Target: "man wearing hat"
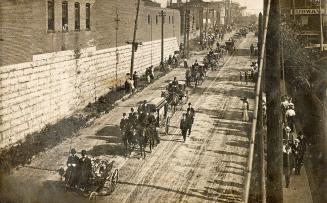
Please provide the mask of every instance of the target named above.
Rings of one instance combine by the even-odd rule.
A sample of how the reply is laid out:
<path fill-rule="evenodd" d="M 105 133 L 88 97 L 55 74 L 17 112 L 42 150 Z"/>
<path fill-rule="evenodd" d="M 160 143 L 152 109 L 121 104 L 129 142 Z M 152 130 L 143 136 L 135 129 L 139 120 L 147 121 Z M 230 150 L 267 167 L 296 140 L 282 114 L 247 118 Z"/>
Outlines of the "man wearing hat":
<path fill-rule="evenodd" d="M 186 115 L 187 114 L 183 113 L 182 118 L 180 122 L 180 127 L 184 142 L 186 141 L 186 137 L 187 133 L 188 125 L 186 117 Z"/>
<path fill-rule="evenodd" d="M 191 103 L 188 103 L 187 114 L 186 112 L 186 117 L 188 121 L 189 126 L 188 129 L 188 135 L 192 134 L 191 133 L 192 126 L 194 122 L 195 111 L 194 108 L 193 108 Z"/>
<path fill-rule="evenodd" d="M 86 155 L 86 150 L 82 150 L 81 153 L 82 157 L 80 159 L 80 170 L 81 168 L 80 175 L 79 186 L 81 189 L 82 190 L 86 189 L 88 186 L 89 180 L 92 174 L 92 166 L 90 158 Z"/>
<path fill-rule="evenodd" d="M 76 151 L 74 147 L 71 151 L 66 164 L 67 164 L 67 171 L 65 175 L 65 178 L 67 183 L 69 187 L 76 187 L 77 183 L 78 173 L 79 170 L 77 169 L 80 167 L 79 162 L 79 158 L 76 154 Z"/>

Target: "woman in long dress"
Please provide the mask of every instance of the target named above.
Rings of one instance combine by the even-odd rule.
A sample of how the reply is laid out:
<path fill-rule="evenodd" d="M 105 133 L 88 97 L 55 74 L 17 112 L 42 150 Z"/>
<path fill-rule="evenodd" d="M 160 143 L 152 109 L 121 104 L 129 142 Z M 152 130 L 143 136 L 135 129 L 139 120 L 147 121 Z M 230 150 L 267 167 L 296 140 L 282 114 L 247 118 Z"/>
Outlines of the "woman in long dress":
<path fill-rule="evenodd" d="M 243 121 L 247 121 L 245 122 L 249 121 L 248 111 L 249 109 L 249 104 L 246 97 L 245 97 L 241 100 L 243 101 L 242 108 L 242 117 Z"/>

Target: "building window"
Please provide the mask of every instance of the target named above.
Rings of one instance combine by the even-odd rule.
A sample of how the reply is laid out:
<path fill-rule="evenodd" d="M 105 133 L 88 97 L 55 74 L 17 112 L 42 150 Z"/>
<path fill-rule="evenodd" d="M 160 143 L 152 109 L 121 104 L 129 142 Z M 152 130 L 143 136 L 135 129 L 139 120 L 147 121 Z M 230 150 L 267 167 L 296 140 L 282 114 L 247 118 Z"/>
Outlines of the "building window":
<path fill-rule="evenodd" d="M 76 31 L 80 30 L 80 4 L 76 2 L 75 5 L 75 30 L 78 30 Z"/>
<path fill-rule="evenodd" d="M 174 24 L 174 16 L 172 16 L 172 24 Z"/>
<path fill-rule="evenodd" d="M 66 1 L 65 0 L 62 4 L 62 30 L 64 31 L 68 31 L 68 2 Z"/>
<path fill-rule="evenodd" d="M 158 24 L 158 16 L 156 14 L 156 24 Z"/>
<path fill-rule="evenodd" d="M 48 3 L 48 30 L 50 31 L 54 31 L 54 25 L 55 27 L 54 18 L 54 2 L 53 0 L 49 0 Z"/>
<path fill-rule="evenodd" d="M 151 17 L 148 13 L 147 20 L 148 24 L 152 23 L 151 22 Z"/>
<path fill-rule="evenodd" d="M 171 22 L 171 17 L 169 15 L 169 25 Z"/>
<path fill-rule="evenodd" d="M 86 29 L 89 30 L 91 29 L 91 7 L 89 3 L 87 3 L 86 6 Z"/>

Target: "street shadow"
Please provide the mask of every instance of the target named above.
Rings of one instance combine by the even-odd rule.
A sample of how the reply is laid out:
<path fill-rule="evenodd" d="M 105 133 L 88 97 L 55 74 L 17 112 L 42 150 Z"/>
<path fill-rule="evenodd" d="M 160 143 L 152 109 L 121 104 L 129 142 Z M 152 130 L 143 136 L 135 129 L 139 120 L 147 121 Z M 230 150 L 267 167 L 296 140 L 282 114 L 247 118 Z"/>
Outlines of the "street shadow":
<path fill-rule="evenodd" d="M 249 141 L 244 141 L 238 140 L 240 141 L 231 141 L 226 143 L 226 145 L 232 146 L 234 147 L 245 148 L 249 148 Z"/>
<path fill-rule="evenodd" d="M 124 156 L 124 154 L 125 150 L 123 145 L 121 144 L 102 144 L 104 145 L 100 145 L 94 146 L 90 151 L 89 149 L 88 154 L 94 157 L 100 156 L 102 155 L 119 156 Z"/>
<path fill-rule="evenodd" d="M 124 185 L 129 185 L 141 187 L 145 187 L 152 188 L 163 191 L 169 192 L 173 192 L 179 194 L 183 196 L 191 197 L 195 197 L 204 200 L 211 201 L 215 201 L 215 199 L 208 197 L 204 195 L 199 195 L 191 193 L 183 192 L 184 191 L 175 190 L 173 189 L 160 186 L 144 184 L 137 184 L 124 181 L 120 181 L 117 183 Z"/>
<path fill-rule="evenodd" d="M 192 189 L 190 191 L 200 194 L 209 198 L 214 198 L 215 200 L 215 202 L 223 203 L 240 202 L 241 200 L 241 193 L 238 191 L 234 189 L 212 188 L 214 187 L 204 187 L 204 190 L 200 190 Z"/>
<path fill-rule="evenodd" d="M 234 52 L 234 56 L 249 56 L 250 58 L 250 53 L 251 53 L 249 49 L 238 49 Z"/>
<path fill-rule="evenodd" d="M 183 141 L 182 142 L 182 137 L 179 139 L 171 139 L 173 140 L 165 139 L 161 138 L 160 141 L 167 142 L 178 142 L 182 143 Z"/>
<path fill-rule="evenodd" d="M 230 152 L 219 150 L 208 150 L 206 151 L 211 152 L 223 155 L 230 156 L 237 156 L 245 158 L 249 157 L 246 155 L 234 152 Z"/>
<path fill-rule="evenodd" d="M 211 92 L 207 94 L 210 95 L 224 95 L 228 97 L 237 97 L 241 98 L 246 96 L 248 99 L 252 99 L 254 98 L 254 94 L 252 88 L 246 88 L 238 89 L 240 88 L 234 89 L 226 90 L 219 87 L 219 85 L 217 86 L 209 88 L 211 89 Z M 194 96 L 198 95 L 199 96 L 203 95 L 203 92 L 207 90 L 207 88 L 203 87 L 198 87 L 192 90 L 192 95 Z M 234 86 L 233 84 L 232 86 Z"/>
<path fill-rule="evenodd" d="M 231 164 L 240 165 L 238 166 L 246 167 L 247 166 L 247 162 L 240 162 L 228 160 L 223 160 L 222 162 Z"/>
<path fill-rule="evenodd" d="M 98 136 L 107 136 L 116 137 L 120 137 L 120 130 L 119 126 L 115 125 L 108 125 L 106 126 L 98 131 L 97 131 L 95 135 Z"/>
<path fill-rule="evenodd" d="M 237 188 L 242 189 L 244 188 L 244 184 L 242 184 L 231 181 L 219 180 L 210 181 L 212 180 L 206 182 L 213 184 L 216 184 L 220 186 L 226 186 L 233 187 Z M 236 193 L 236 194 L 240 194 L 237 190 Z M 221 187 L 220 189 L 215 189 L 218 191 L 220 191 Z"/>

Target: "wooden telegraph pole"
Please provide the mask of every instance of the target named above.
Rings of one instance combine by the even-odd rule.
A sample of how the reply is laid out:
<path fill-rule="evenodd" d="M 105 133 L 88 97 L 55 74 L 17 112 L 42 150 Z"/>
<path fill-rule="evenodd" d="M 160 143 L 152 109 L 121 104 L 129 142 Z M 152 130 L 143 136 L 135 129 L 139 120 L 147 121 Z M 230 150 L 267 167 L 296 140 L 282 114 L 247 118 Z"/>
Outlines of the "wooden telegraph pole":
<path fill-rule="evenodd" d="M 320 51 L 323 52 L 324 50 L 323 46 L 324 42 L 323 29 L 323 22 L 322 7 L 322 0 L 319 0 L 319 11 L 320 15 L 319 13 L 320 17 Z"/>
<path fill-rule="evenodd" d="M 119 23 L 120 21 L 118 13 L 118 9 L 116 7 L 116 18 L 113 20 L 116 22 L 115 33 L 116 37 L 115 35 L 116 41 L 115 45 L 116 47 L 116 67 L 115 74 L 116 84 L 116 88 L 117 90 L 118 76 L 118 66 L 119 60 L 118 45 L 118 37 Z"/>
<path fill-rule="evenodd" d="M 184 58 L 187 58 L 187 31 L 189 26 L 189 22 L 188 7 L 188 0 L 186 0 L 185 4 L 184 15 L 184 43 L 183 52 Z"/>
<path fill-rule="evenodd" d="M 160 62 L 162 70 L 164 69 L 164 22 L 166 14 L 164 11 L 165 10 L 161 10 L 159 14 L 160 17 L 161 15 L 161 64 Z"/>
<path fill-rule="evenodd" d="M 136 45 L 136 39 L 137 29 L 138 19 L 140 7 L 140 1 L 142 0 L 138 0 L 137 6 L 136 17 L 134 27 L 133 39 L 132 44 L 132 53 L 131 60 L 130 75 L 133 80 L 134 64 L 135 51 Z"/>
<path fill-rule="evenodd" d="M 266 58 L 266 78 L 267 108 L 267 203 L 283 203 L 283 190 L 282 186 L 283 168 L 283 154 L 282 147 L 283 143 L 281 125 L 280 119 L 281 115 L 280 104 L 281 100 L 280 85 L 281 74 L 280 67 L 280 5 L 279 0 L 271 0 L 269 16 L 269 20 L 267 37 Z"/>

